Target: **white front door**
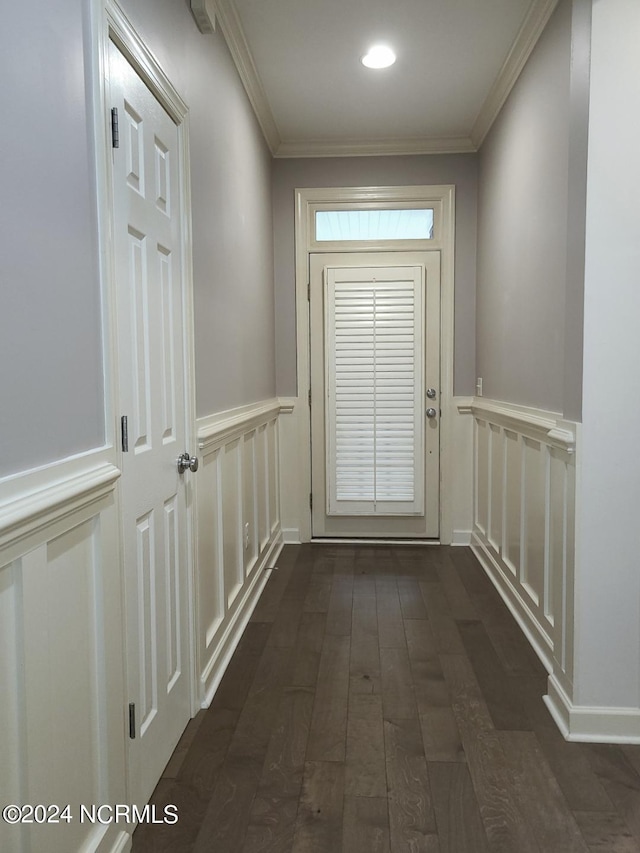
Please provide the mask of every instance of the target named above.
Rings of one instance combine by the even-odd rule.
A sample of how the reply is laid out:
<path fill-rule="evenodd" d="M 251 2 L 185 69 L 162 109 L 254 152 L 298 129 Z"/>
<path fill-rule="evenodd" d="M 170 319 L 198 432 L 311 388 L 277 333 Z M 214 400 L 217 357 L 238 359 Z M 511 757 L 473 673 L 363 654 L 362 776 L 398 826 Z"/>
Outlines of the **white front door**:
<path fill-rule="evenodd" d="M 440 253 L 432 252 L 344 253 L 311 254 L 310 263 L 312 503 L 312 532 L 314 537 L 438 538 L 439 532 L 440 316 Z"/>
<path fill-rule="evenodd" d="M 122 453 L 121 495 L 127 629 L 126 638 L 128 698 L 130 704 L 129 795 L 133 803 L 144 804 L 149 798 L 190 717 L 190 664 L 188 614 L 188 529 L 187 504 L 190 472 L 179 474 L 176 460 L 186 448 L 189 420 L 185 394 L 187 362 L 185 357 L 183 232 L 180 205 L 182 173 L 180 165 L 178 128 L 122 53 L 109 42 L 109 106 L 118 110 L 119 146 L 112 153 L 119 396 L 120 414 L 127 418 L 128 451 Z"/>

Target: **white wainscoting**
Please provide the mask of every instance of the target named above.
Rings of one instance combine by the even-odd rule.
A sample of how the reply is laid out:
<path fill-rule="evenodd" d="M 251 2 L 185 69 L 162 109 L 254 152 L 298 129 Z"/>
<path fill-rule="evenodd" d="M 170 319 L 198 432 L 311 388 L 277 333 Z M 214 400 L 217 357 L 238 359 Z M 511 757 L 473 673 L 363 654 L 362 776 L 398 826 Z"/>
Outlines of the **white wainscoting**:
<path fill-rule="evenodd" d="M 476 398 L 470 406 L 474 417 L 474 518 L 472 548 L 546 667 L 567 693 L 571 696 L 573 673 L 573 624 L 575 465 L 576 425 L 552 413 Z"/>
<path fill-rule="evenodd" d="M 198 543 L 196 584 L 197 652 L 200 702 L 203 708 L 209 705 L 230 658 L 248 621 L 283 544 L 280 516 L 278 419 L 281 403 L 276 399 L 224 412 L 198 421 L 198 439 L 202 457 L 201 469 L 194 481 L 197 487 L 197 537 Z"/>
<path fill-rule="evenodd" d="M 112 851 L 125 849 L 130 838 L 119 826 L 79 821 L 79 805 L 126 802 L 125 780 L 124 695 L 120 573 L 118 547 L 118 523 L 113 490 L 120 472 L 98 451 L 5 480 L 0 485 L 0 795 L 0 804 L 70 804 L 73 820 L 55 825 L 26 824 L 20 827 L 0 821 L 0 849 L 9 853 L 68 853 L 75 850 Z"/>

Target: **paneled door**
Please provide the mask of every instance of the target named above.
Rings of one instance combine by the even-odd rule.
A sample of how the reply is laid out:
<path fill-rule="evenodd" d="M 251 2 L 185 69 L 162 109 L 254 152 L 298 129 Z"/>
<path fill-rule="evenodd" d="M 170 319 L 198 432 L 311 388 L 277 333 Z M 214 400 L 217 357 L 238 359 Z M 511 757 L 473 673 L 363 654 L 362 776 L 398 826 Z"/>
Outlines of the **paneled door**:
<path fill-rule="evenodd" d="M 109 106 L 118 110 L 119 145 L 112 152 L 119 400 L 119 415 L 124 416 L 121 491 L 127 629 L 126 640 L 128 693 L 129 795 L 133 803 L 144 804 L 149 798 L 190 717 L 191 684 L 189 639 L 187 510 L 190 470 L 179 471 L 178 459 L 186 448 L 189 418 L 185 390 L 187 386 L 187 360 L 185 356 L 183 229 L 180 204 L 182 175 L 178 127 L 118 48 L 109 42 Z"/>
<path fill-rule="evenodd" d="M 314 537 L 437 538 L 439 533 L 440 313 L 440 253 L 432 252 L 345 253 L 311 254 L 310 263 L 312 503 L 312 531 Z"/>

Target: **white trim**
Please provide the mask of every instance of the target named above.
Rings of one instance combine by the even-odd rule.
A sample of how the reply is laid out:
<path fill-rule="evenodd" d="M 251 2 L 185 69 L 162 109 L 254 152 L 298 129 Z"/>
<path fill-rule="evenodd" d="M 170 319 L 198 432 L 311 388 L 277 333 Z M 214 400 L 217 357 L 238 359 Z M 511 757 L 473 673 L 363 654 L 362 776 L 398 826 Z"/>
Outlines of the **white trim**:
<path fill-rule="evenodd" d="M 510 426 L 522 433 L 569 453 L 575 452 L 576 435 L 574 423 L 562 420 L 562 415 L 522 406 L 480 398 L 473 398 L 469 407 L 474 416 L 506 427 Z M 459 405 L 458 410 L 463 412 Z"/>
<path fill-rule="evenodd" d="M 215 32 L 216 24 L 216 12 L 214 0 L 190 0 L 190 6 L 192 14 L 201 33 L 206 34 Z"/>
<path fill-rule="evenodd" d="M 293 414 L 296 405 L 297 399 L 294 397 L 279 397 L 280 409 L 280 414 Z"/>
<path fill-rule="evenodd" d="M 344 140 L 338 141 L 306 140 L 281 142 L 274 154 L 275 158 L 359 157 L 364 156 L 392 156 L 454 154 L 473 153 L 477 150 L 469 136 L 456 136 L 454 137 L 437 137 L 406 139 Z"/>
<path fill-rule="evenodd" d="M 200 678 L 202 700 L 201 707 L 208 708 L 261 595 L 284 545 L 282 532 L 278 529 L 261 563 L 253 572 L 253 578 L 244 591 L 241 599 L 217 644 L 211 653 L 210 659 Z"/>
<path fill-rule="evenodd" d="M 300 533 L 298 528 L 283 528 L 282 532 L 284 544 L 301 544 Z"/>
<path fill-rule="evenodd" d="M 461 397 L 457 397 L 456 407 L 459 414 L 463 415 L 472 414 L 472 405 L 475 399 L 471 397 L 467 398 Z"/>
<path fill-rule="evenodd" d="M 470 136 L 474 150 L 479 150 L 514 86 L 537 43 L 546 25 L 558 4 L 558 0 L 534 0 L 502 67 L 481 109 L 471 130 Z"/>
<path fill-rule="evenodd" d="M 47 485 L 31 493 L 27 493 L 0 506 L 0 549 L 4 550 L 16 546 L 25 538 L 41 533 L 55 523 L 94 504 L 113 492 L 117 480 L 120 476 L 120 470 L 108 462 L 104 462 L 94 467 L 64 475 L 64 469 L 57 466 L 49 466 L 48 471 L 56 473 L 57 477 Z"/>
<path fill-rule="evenodd" d="M 640 744 L 640 708 L 618 708 L 579 706 L 573 704 L 555 676 L 551 675 L 548 680 L 548 693 L 543 699 L 550 713 L 566 740 L 573 742 Z"/>
<path fill-rule="evenodd" d="M 261 425 L 277 418 L 281 410 L 280 400 L 275 399 L 239 407 L 209 416 L 198 420 L 197 436 L 198 446 L 204 455 L 213 452 L 225 443 L 233 440 Z"/>
<path fill-rule="evenodd" d="M 452 537 L 451 546 L 470 546 L 472 539 L 472 530 L 456 530 L 454 529 L 452 533 Z"/>
<path fill-rule="evenodd" d="M 110 38 L 127 58 L 142 77 L 148 87 L 178 125 L 182 124 L 188 113 L 188 107 L 162 69 L 158 61 L 138 34 L 130 20 L 115 0 L 105 0 L 105 8 L 107 20 L 107 28 L 106 39 Z"/>
<path fill-rule="evenodd" d="M 382 203 L 418 200 L 440 204 L 442 211 L 440 232 L 428 248 L 441 252 L 441 385 L 440 406 L 442 413 L 440 436 L 441 491 L 440 498 L 440 542 L 450 544 L 452 536 L 452 514 L 451 499 L 453 460 L 453 419 L 456 415 L 453 394 L 454 299 L 455 199 L 455 187 L 451 185 L 384 187 L 341 187 L 296 189 L 295 195 L 296 301 L 297 357 L 297 402 L 305 405 L 297 405 L 297 447 L 288 447 L 289 464 L 297 466 L 297 505 L 299 509 L 299 528 L 300 541 L 311 541 L 311 515 L 308 505 L 311 481 L 309 443 L 310 427 L 310 410 L 306 403 L 309 391 L 309 305 L 307 296 L 309 265 L 309 253 L 312 248 L 309 211 L 312 205 L 325 203 L 346 205 L 351 202 L 373 201 Z"/>
<path fill-rule="evenodd" d="M 270 150 L 273 155 L 279 148 L 281 141 L 279 132 L 263 85 L 258 72 L 237 12 L 233 0 L 216 0 L 217 19 L 242 83 Z"/>

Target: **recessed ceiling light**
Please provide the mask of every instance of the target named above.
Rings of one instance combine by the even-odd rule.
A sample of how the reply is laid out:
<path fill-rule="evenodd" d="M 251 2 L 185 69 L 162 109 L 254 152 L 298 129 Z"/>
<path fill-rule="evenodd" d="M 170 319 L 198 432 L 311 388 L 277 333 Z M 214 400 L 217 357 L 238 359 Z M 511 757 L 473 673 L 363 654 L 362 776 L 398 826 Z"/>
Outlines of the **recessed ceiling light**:
<path fill-rule="evenodd" d="M 388 46 L 379 44 L 371 47 L 368 52 L 361 60 L 362 64 L 369 68 L 378 69 L 389 67 L 395 63 L 396 59 L 396 55 Z"/>

